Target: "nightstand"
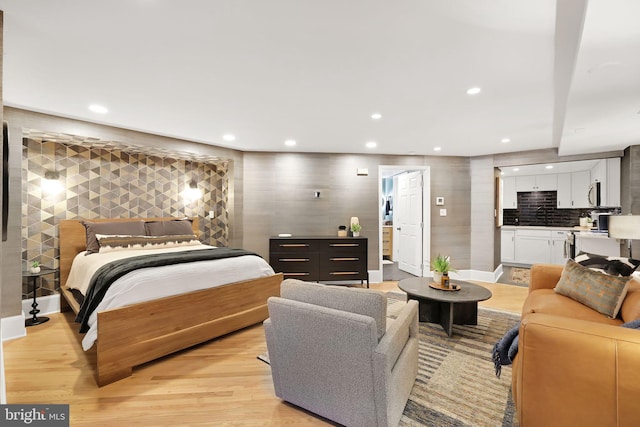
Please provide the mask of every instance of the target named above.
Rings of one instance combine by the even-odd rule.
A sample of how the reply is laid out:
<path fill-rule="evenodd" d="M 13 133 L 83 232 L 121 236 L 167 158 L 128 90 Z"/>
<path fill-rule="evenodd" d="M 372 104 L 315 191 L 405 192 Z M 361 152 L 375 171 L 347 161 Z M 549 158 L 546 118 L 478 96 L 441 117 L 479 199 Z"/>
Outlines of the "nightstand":
<path fill-rule="evenodd" d="M 32 318 L 24 320 L 27 327 L 41 324 L 46 322 L 50 319 L 47 317 L 37 317 L 37 314 L 41 311 L 37 309 L 38 304 L 36 298 L 37 284 L 37 280 L 43 276 L 47 275 L 56 274 L 59 270 L 46 267 L 41 267 L 40 272 L 36 273 L 29 271 L 22 271 L 22 277 L 27 279 L 31 281 L 33 293 L 33 298 L 32 309 L 28 314 L 32 314 Z"/>

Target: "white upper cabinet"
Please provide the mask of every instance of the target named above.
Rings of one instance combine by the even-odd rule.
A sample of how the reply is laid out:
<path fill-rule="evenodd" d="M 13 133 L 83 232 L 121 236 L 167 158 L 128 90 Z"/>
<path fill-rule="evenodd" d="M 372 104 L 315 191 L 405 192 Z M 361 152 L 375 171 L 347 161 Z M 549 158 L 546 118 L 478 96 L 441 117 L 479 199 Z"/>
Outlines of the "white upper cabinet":
<path fill-rule="evenodd" d="M 615 207 L 620 206 L 620 158 L 600 159 L 590 171 L 591 175 L 591 182 L 600 182 L 600 187 L 601 191 L 600 198 L 600 206 Z"/>
<path fill-rule="evenodd" d="M 572 208 L 572 192 L 571 177 L 571 173 L 562 173 L 557 175 L 557 209 L 567 209 Z"/>
<path fill-rule="evenodd" d="M 503 180 L 503 209 L 513 209 L 517 208 L 517 202 L 516 177 L 504 177 Z"/>
<path fill-rule="evenodd" d="M 588 192 L 591 181 L 590 171 L 585 171 L 571 172 L 571 188 L 572 197 L 571 208 L 590 208 L 588 197 Z"/>
<path fill-rule="evenodd" d="M 557 174 L 545 174 L 544 175 L 516 176 L 516 192 L 542 191 L 553 191 L 557 190 Z"/>

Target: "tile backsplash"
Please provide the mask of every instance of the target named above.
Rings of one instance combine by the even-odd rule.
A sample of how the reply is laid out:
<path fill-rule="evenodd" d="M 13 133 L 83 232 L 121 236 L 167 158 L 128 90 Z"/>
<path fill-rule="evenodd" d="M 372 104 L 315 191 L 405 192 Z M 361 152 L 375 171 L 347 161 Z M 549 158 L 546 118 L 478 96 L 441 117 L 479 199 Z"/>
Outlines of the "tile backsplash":
<path fill-rule="evenodd" d="M 517 197 L 518 209 L 503 209 L 503 225 L 540 226 L 569 227 L 579 225 L 579 218 L 590 215 L 591 209 L 557 209 L 557 191 L 536 191 L 532 192 L 518 192 Z"/>

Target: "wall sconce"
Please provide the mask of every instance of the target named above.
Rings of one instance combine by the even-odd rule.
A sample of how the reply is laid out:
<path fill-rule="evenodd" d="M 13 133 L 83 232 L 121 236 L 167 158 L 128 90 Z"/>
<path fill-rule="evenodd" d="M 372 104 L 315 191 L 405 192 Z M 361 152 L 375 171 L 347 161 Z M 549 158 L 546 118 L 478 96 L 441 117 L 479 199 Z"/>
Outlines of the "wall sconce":
<path fill-rule="evenodd" d="M 203 197 L 202 191 L 199 189 L 195 180 L 191 180 L 187 185 L 183 193 L 184 198 L 186 203 L 192 203 Z"/>
<path fill-rule="evenodd" d="M 44 177 L 41 181 L 41 187 L 43 195 L 55 195 L 63 191 L 64 187 L 60 179 L 60 174 L 56 171 L 46 171 Z"/>

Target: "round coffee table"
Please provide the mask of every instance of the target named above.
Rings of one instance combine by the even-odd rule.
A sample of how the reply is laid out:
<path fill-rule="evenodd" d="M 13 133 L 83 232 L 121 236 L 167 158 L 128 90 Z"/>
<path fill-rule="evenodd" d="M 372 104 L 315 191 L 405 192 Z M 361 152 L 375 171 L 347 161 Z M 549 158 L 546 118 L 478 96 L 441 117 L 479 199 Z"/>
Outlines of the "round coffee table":
<path fill-rule="evenodd" d="M 492 294 L 489 290 L 481 286 L 460 280 L 453 280 L 449 281 L 459 286 L 461 290 L 453 291 L 434 289 L 428 285 L 434 281 L 429 277 L 404 279 L 399 282 L 398 287 L 407 293 L 409 298 L 419 301 L 419 320 L 423 322 L 440 323 L 448 336 L 452 336 L 452 324 L 464 324 L 477 325 L 477 312 L 478 302 L 491 298 Z"/>

